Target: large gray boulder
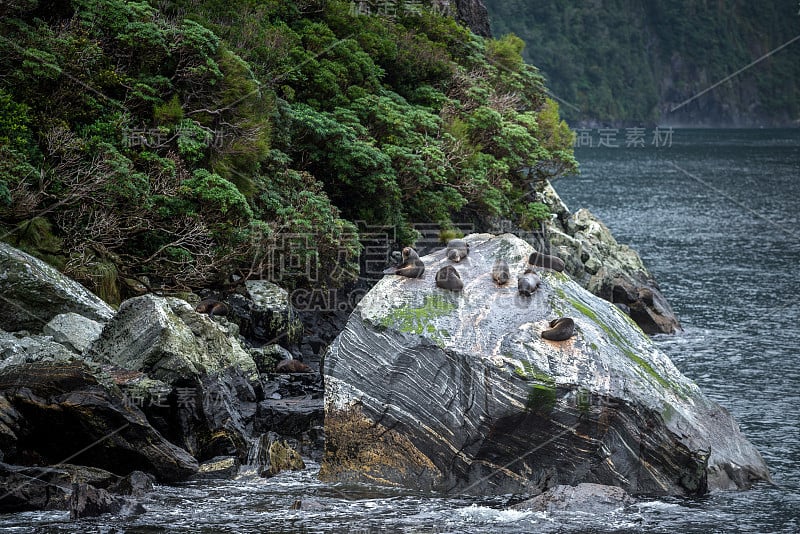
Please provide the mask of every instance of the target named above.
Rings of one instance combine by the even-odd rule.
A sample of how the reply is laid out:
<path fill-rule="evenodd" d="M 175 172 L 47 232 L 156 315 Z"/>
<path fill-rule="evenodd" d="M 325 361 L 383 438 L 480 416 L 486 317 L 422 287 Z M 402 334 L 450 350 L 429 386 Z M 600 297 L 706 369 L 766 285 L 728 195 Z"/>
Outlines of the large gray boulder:
<path fill-rule="evenodd" d="M 255 413 L 259 374 L 254 360 L 238 341 L 236 325 L 225 322 L 220 323 L 197 311 L 182 299 L 145 295 L 124 301 L 116 316 L 106 324 L 100 337 L 85 353 L 88 358 L 118 368 L 113 373 L 121 388 L 131 397 L 137 399 L 155 428 L 169 440 L 184 448 L 201 462 L 216 456 L 236 455 L 243 458 L 247 452 L 248 423 L 244 414 Z"/>
<path fill-rule="evenodd" d="M 99 338 L 103 328 L 103 324 L 73 312 L 60 314 L 51 319 L 44 328 L 42 333 L 47 336 L 51 336 L 54 341 L 63 345 L 67 348 L 76 352 L 81 353 L 87 349 L 93 342 Z"/>
<path fill-rule="evenodd" d="M 0 242 L 0 294 L 4 302 L 0 306 L 0 328 L 9 331 L 27 330 L 33 332 L 39 332 L 56 315 L 69 312 L 74 312 L 88 318 L 101 322 L 109 320 L 114 312 L 110 306 L 81 285 L 40 260 L 5 243 Z"/>
<path fill-rule="evenodd" d="M 232 367 L 240 370 L 249 377 L 257 381 L 258 373 L 256 365 L 249 353 L 242 348 L 237 339 L 226 332 L 225 328 L 204 315 L 198 314 L 187 302 L 174 298 L 166 298 L 150 294 L 123 301 L 115 317 L 106 324 L 99 339 L 93 343 L 86 353 L 89 358 L 104 363 L 110 363 L 125 369 L 142 372 L 154 379 L 170 383 L 183 379 L 192 378 L 219 372 Z"/>
<path fill-rule="evenodd" d="M 458 266 L 465 289 L 459 294 L 436 288 L 433 279 L 439 268 L 450 263 L 442 251 L 423 257 L 427 272 L 422 280 L 386 275 L 361 301 L 324 358 L 326 452 L 320 475 L 325 480 L 367 481 L 484 494 L 523 492 L 534 494 L 558 484 L 574 485 L 583 482 L 617 486 L 632 494 L 703 494 L 709 489 L 747 488 L 752 482 L 770 478 L 760 454 L 743 436 L 728 412 L 702 394 L 627 316 L 610 303 L 592 295 L 563 273 L 541 272 L 542 286 L 531 298 L 519 297 L 514 280 L 504 289 L 494 284 L 489 273 L 496 257 L 504 258 L 512 268 L 512 281 L 521 273 L 532 247 L 515 236 L 468 235 L 472 253 Z M 551 319 L 565 315 L 575 319 L 576 335 L 565 342 L 551 342 L 539 337 Z"/>

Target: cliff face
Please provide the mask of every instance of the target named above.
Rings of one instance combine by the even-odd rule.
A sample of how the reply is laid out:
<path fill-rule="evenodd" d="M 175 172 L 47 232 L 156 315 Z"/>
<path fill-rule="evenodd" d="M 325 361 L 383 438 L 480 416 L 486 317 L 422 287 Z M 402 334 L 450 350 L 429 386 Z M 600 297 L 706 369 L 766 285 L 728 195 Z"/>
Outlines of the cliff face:
<path fill-rule="evenodd" d="M 800 122 L 800 67 L 797 57 L 800 49 L 800 40 L 789 43 L 796 35 L 800 17 L 796 0 L 786 0 L 757 4 L 743 0 L 650 2 L 643 0 L 605 0 L 601 3 L 571 4 L 550 0 L 531 2 L 520 0 L 486 0 L 494 33 L 498 36 L 512 31 L 526 42 L 525 59 L 542 70 L 554 94 L 562 100 L 561 111 L 571 123 L 657 122 L 678 125 L 709 126 L 797 126 Z"/>
<path fill-rule="evenodd" d="M 467 27 L 474 33 L 479 36 L 488 37 L 492 37 L 490 26 L 489 14 L 486 6 L 482 0 L 432 0 L 433 8 L 441 13 L 451 13 L 456 19 Z"/>
<path fill-rule="evenodd" d="M 491 37 L 491 33 L 489 15 L 486 6 L 482 0 L 456 0 L 457 16 L 458 20 L 471 29 L 475 34 L 486 37 Z"/>

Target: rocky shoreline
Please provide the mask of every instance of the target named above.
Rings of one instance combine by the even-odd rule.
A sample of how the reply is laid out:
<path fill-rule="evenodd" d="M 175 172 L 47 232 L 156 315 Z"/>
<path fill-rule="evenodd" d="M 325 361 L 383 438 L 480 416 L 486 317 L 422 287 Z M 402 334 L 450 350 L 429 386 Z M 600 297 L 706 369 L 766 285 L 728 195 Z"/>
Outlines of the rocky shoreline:
<path fill-rule="evenodd" d="M 466 487 L 460 477 L 482 476 L 467 463 L 451 462 L 452 472 L 443 473 L 415 435 L 377 434 L 368 408 L 342 388 L 365 363 L 340 352 L 354 333 L 353 301 L 349 305 L 293 307 L 290 294 L 268 281 L 249 281 L 219 299 L 224 305 L 215 316 L 194 310 L 201 297 L 187 293 L 183 298 L 146 294 L 126 300 L 116 310 L 50 266 L 6 244 L 0 242 L 0 277 L 5 305 L 0 310 L 0 511 L 69 510 L 73 518 L 109 513 L 126 515 L 144 512 L 137 500 L 157 483 L 172 484 L 191 479 L 235 478 L 242 468 L 270 477 L 285 469 L 303 469 L 303 457 L 323 464 L 321 476 L 339 480 L 362 480 L 363 468 L 373 469 L 367 480 L 396 484 L 410 465 L 428 466 L 430 486 L 444 479 L 452 490 Z M 546 198 L 556 216 L 543 249 L 562 258 L 573 281 L 607 299 L 648 332 L 675 332 L 680 325 L 636 253 L 616 243 L 606 228 L 583 209 L 572 215 L 552 190 Z M 532 509 L 543 509 L 574 494 L 584 501 L 600 493 L 602 502 L 630 502 L 616 487 L 588 486 L 574 492 L 557 484 L 598 483 L 622 487 L 631 493 L 701 494 L 711 488 L 746 487 L 751 481 L 770 477 L 755 451 L 749 451 L 749 468 L 739 470 L 707 467 L 708 457 L 698 452 L 702 439 L 688 446 L 665 436 L 663 460 L 679 464 L 680 484 L 660 475 L 634 486 L 614 477 L 565 477 L 554 452 L 551 468 L 521 484 L 517 476 L 505 481 L 495 478 L 490 486 L 539 497 Z M 386 407 L 401 405 L 393 385 L 380 383 L 389 371 L 396 381 L 403 376 L 434 392 L 439 381 L 426 382 L 426 374 L 388 361 L 376 370 L 369 398 L 390 395 L 379 402 Z M 521 379 L 549 404 L 579 397 L 581 387 L 549 380 L 517 361 Z M 542 430 L 513 418 L 501 418 L 487 453 L 520 454 L 514 429 L 523 428 L 530 439 Z M 609 392 L 586 388 L 588 434 L 605 425 L 610 405 L 618 418 L 625 410 L 610 401 Z M 337 456 L 336 449 L 358 450 L 366 440 L 376 447 L 378 464 Z M 449 405 L 443 407 L 449 431 L 462 432 L 470 417 Z M 637 407 L 619 429 L 634 433 L 649 419 Z M 279 361 L 301 359 L 309 373 L 277 373 Z M 420 330 L 432 350 L 408 360 L 424 362 L 433 356 L 440 339 Z M 378 361 L 403 356 L 386 347 L 367 351 Z M 544 425 L 541 412 L 525 408 L 530 400 L 520 399 L 522 410 Z M 465 360 L 459 374 L 465 380 L 478 366 Z M 435 327 L 435 317 L 420 317 L 420 327 Z M 426 480 L 424 469 L 413 472 L 414 485 Z M 361 287 L 355 292 L 375 298 L 375 288 Z M 575 356 L 588 349 L 586 343 L 570 352 Z M 476 390 L 459 390 L 475 400 Z M 481 325 L 494 333 L 501 325 Z M 637 460 L 628 457 L 622 463 L 633 466 Z M 566 447 L 588 445 L 580 440 Z M 739 436 L 732 421 L 731 436 Z"/>
<path fill-rule="evenodd" d="M 321 378 L 318 372 L 277 374 L 276 363 L 292 355 L 278 344 L 263 344 L 265 338 L 297 343 L 302 327 L 287 299 L 285 291 L 267 282 L 250 283 L 248 293 L 232 301 L 240 306 L 227 318 L 200 314 L 185 300 L 148 294 L 127 300 L 115 311 L 80 286 L 37 259 L 0 242 L 0 277 L 3 281 L 4 312 L 0 326 L 0 511 L 69 510 L 74 518 L 105 513 L 126 514 L 142 512 L 135 499 L 155 483 L 174 483 L 193 478 L 236 477 L 239 465 L 248 465 L 266 477 L 284 470 L 304 468 L 301 456 L 320 460 L 324 433 Z M 251 334 L 248 342 L 238 334 L 243 326 Z M 247 321 L 233 321 L 246 310 Z"/>

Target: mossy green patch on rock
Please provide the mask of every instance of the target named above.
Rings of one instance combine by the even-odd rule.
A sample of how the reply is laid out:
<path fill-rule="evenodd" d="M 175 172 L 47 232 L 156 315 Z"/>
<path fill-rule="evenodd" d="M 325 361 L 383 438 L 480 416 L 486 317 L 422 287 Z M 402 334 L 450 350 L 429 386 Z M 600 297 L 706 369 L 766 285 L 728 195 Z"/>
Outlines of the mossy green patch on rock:
<path fill-rule="evenodd" d="M 380 321 L 381 326 L 395 328 L 401 332 L 431 337 L 437 344 L 442 345 L 449 334 L 446 330 L 437 330 L 433 321 L 437 318 L 448 314 L 455 310 L 457 306 L 438 295 L 425 295 L 423 306 L 416 308 L 409 306 L 394 309 Z"/>
<path fill-rule="evenodd" d="M 526 404 L 526 410 L 545 414 L 552 411 L 556 403 L 556 390 L 555 386 L 551 385 L 533 384 L 529 392 Z"/>
<path fill-rule="evenodd" d="M 593 321 L 607 334 L 610 341 L 614 342 L 627 357 L 638 364 L 641 369 L 648 375 L 657 381 L 661 386 L 669 388 L 672 384 L 655 371 L 650 363 L 646 361 L 635 353 L 631 348 L 629 343 L 614 329 L 601 320 L 595 312 L 583 303 L 573 298 L 568 298 L 571 305 L 578 311 Z"/>
<path fill-rule="evenodd" d="M 525 380 L 535 382 L 531 385 L 526 402 L 526 410 L 542 413 L 549 413 L 555 405 L 556 401 L 556 390 L 554 378 L 539 369 L 526 360 L 520 362 L 521 367 L 514 368 L 514 373 L 521 378 Z"/>
<path fill-rule="evenodd" d="M 539 369 L 529 362 L 524 360 L 520 362 L 521 367 L 514 368 L 515 374 L 521 378 L 540 382 L 547 385 L 554 385 L 554 379 L 549 375 Z"/>

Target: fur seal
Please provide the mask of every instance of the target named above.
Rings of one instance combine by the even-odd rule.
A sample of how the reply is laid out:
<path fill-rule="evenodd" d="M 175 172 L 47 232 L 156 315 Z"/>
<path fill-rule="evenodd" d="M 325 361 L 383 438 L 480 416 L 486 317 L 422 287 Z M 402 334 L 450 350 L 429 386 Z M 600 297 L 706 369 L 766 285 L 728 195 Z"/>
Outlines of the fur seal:
<path fill-rule="evenodd" d="M 457 270 L 453 266 L 447 265 L 439 270 L 436 275 L 436 283 L 437 287 L 453 291 L 462 291 L 464 285 Z"/>
<path fill-rule="evenodd" d="M 453 239 L 448 242 L 447 247 L 447 258 L 452 261 L 457 263 L 463 260 L 469 253 L 470 248 L 468 243 L 462 239 Z"/>
<path fill-rule="evenodd" d="M 549 324 L 550 328 L 551 329 L 545 330 L 540 334 L 542 338 L 553 341 L 563 341 L 568 339 L 574 335 L 574 320 L 567 317 L 563 317 L 552 320 Z"/>
<path fill-rule="evenodd" d="M 203 300 L 197 304 L 195 311 L 199 313 L 208 313 L 210 318 L 212 318 L 217 315 L 227 316 L 230 310 L 228 304 L 215 298 L 209 298 Z"/>
<path fill-rule="evenodd" d="M 425 265 L 420 259 L 417 252 L 412 247 L 405 247 L 402 251 L 403 262 L 394 272 L 394 274 L 412 278 L 421 278 L 425 270 Z"/>
<path fill-rule="evenodd" d="M 564 261 L 557 257 L 540 253 L 535 251 L 529 257 L 528 263 L 533 266 L 549 269 L 559 272 L 561 272 L 565 269 L 565 265 Z"/>
<path fill-rule="evenodd" d="M 536 274 L 530 271 L 526 271 L 522 276 L 517 277 L 517 290 L 520 294 L 529 297 L 538 289 L 543 280 L 536 275 Z"/>
<path fill-rule="evenodd" d="M 505 285 L 510 279 L 510 271 L 508 263 L 504 259 L 498 258 L 495 262 L 492 269 L 492 277 L 495 282 L 499 285 Z"/>
<path fill-rule="evenodd" d="M 530 296 L 537 290 L 541 283 L 541 279 L 534 273 L 530 271 L 526 271 L 524 274 L 518 277 L 518 293 L 525 296 Z"/>
<path fill-rule="evenodd" d="M 308 373 L 313 372 L 309 366 L 298 360 L 286 359 L 281 361 L 276 365 L 275 370 L 278 373 Z"/>

